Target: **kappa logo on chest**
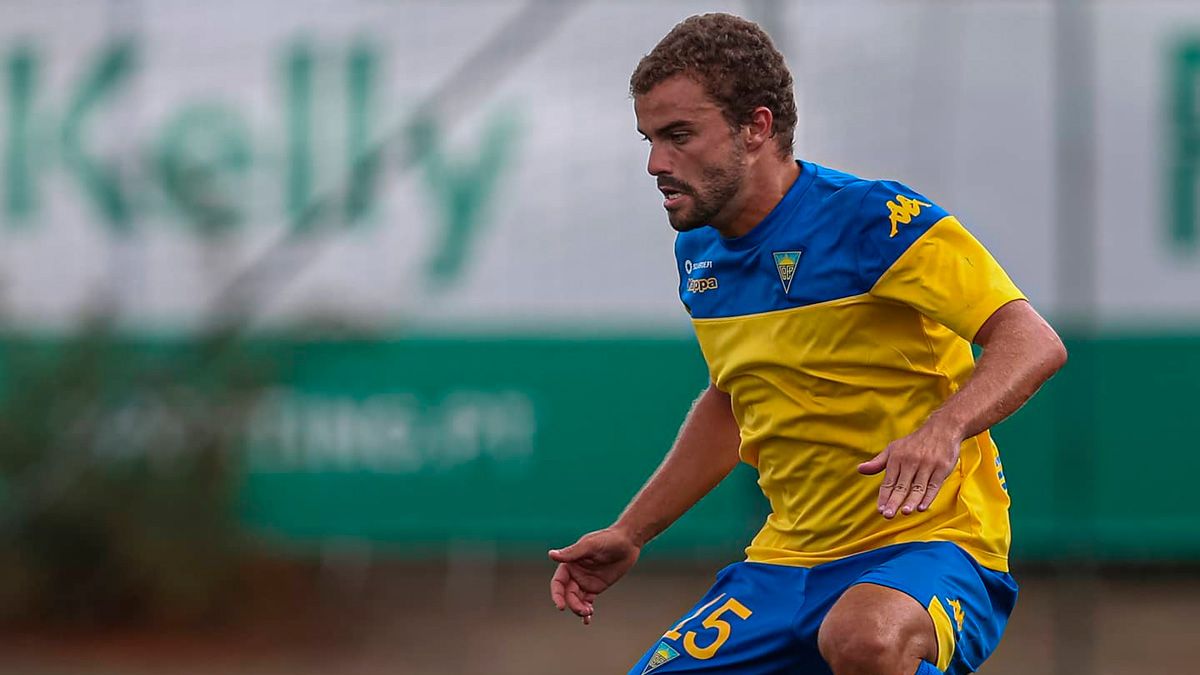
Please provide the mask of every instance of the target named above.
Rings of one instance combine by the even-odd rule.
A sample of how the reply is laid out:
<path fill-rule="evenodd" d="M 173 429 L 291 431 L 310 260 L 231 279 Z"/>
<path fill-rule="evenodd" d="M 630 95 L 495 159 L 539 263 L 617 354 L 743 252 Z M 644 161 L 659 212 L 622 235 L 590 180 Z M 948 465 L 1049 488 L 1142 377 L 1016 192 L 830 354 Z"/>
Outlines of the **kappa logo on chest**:
<path fill-rule="evenodd" d="M 702 294 L 709 291 L 716 290 L 719 286 L 717 278 L 713 277 L 701 277 L 703 278 L 688 279 L 686 290 L 693 293 Z"/>
<path fill-rule="evenodd" d="M 719 286 L 718 280 L 715 276 L 703 276 L 695 278 L 688 278 L 686 286 L 686 290 L 692 293 L 701 294 L 710 291 L 717 290 Z M 702 274 L 712 274 L 713 264 L 713 260 L 705 260 L 693 262 L 691 259 L 686 259 L 683 264 L 684 273 L 690 275 L 694 272 Z"/>

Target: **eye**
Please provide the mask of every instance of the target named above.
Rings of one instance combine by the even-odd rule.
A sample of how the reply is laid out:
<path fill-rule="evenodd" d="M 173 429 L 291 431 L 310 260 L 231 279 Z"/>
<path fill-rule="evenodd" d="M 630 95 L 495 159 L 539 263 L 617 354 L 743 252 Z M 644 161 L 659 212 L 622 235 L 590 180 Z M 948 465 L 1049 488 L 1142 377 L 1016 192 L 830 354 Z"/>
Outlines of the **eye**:
<path fill-rule="evenodd" d="M 689 140 L 691 135 L 690 132 L 684 131 L 675 131 L 670 134 L 670 137 L 673 143 L 677 144 L 681 144 L 685 143 Z"/>

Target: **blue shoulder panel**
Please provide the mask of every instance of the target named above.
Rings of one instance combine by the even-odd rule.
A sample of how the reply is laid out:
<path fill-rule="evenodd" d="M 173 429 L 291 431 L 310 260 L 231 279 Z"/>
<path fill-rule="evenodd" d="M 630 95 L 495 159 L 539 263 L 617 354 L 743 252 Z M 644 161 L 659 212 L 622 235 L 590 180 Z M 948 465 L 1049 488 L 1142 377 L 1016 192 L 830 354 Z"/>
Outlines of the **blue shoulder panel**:
<path fill-rule="evenodd" d="M 948 215 L 946 211 L 929 200 L 901 183 L 889 181 L 878 181 L 868 193 L 856 218 L 861 228 L 861 272 L 869 289 L 913 243 L 933 225 Z"/>
<path fill-rule="evenodd" d="M 729 240 L 708 226 L 677 235 L 676 247 L 681 299 L 694 319 L 733 317 L 800 307 L 865 293 L 909 244 L 945 213 L 924 198 L 898 183 L 870 181 L 803 161 L 799 178 L 774 210 L 747 235 Z M 882 243 L 875 247 L 864 242 L 882 237 Z M 891 235 L 891 221 L 896 222 L 896 235 Z"/>

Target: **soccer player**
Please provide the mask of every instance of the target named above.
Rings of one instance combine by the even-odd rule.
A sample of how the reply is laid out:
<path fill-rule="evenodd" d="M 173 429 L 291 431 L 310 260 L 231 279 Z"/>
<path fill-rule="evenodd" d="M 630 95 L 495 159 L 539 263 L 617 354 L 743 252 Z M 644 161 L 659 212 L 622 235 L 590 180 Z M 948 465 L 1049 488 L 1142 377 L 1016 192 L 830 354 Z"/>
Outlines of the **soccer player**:
<path fill-rule="evenodd" d="M 769 38 L 756 24 L 727 14 L 709 14 L 684 20 L 641 60 L 630 81 L 639 132 L 650 142 L 648 172 L 656 178 L 675 239 L 681 293 L 712 376 L 664 461 L 614 524 L 549 555 L 558 565 L 551 582 L 552 601 L 591 622 L 595 598 L 634 566 L 642 547 L 720 482 L 741 459 L 755 467 L 772 511 L 741 562 L 722 569 L 709 593 L 652 645 L 630 673 L 816 673 L 898 675 L 972 672 L 995 649 L 1018 593 L 1008 569 L 1008 499 L 999 454 L 987 430 L 1019 408 L 1067 359 L 1062 343 L 983 246 L 935 202 L 896 182 L 866 180 L 792 157 L 796 113 L 790 72 Z M 983 348 L 975 364 L 970 342 Z"/>

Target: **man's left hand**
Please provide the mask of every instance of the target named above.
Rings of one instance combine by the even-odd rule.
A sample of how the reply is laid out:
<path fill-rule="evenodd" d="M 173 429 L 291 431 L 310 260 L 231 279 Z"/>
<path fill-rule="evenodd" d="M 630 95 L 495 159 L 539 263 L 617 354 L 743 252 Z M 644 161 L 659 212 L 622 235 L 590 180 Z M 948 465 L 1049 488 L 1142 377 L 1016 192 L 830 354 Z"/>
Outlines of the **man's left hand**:
<path fill-rule="evenodd" d="M 885 471 L 878 498 L 878 510 L 885 518 L 892 519 L 897 513 L 910 514 L 915 510 L 924 512 L 935 499 L 942 485 L 957 464 L 962 439 L 955 434 L 928 422 L 916 431 L 891 443 L 876 457 L 859 465 L 859 473 L 873 475 Z"/>

